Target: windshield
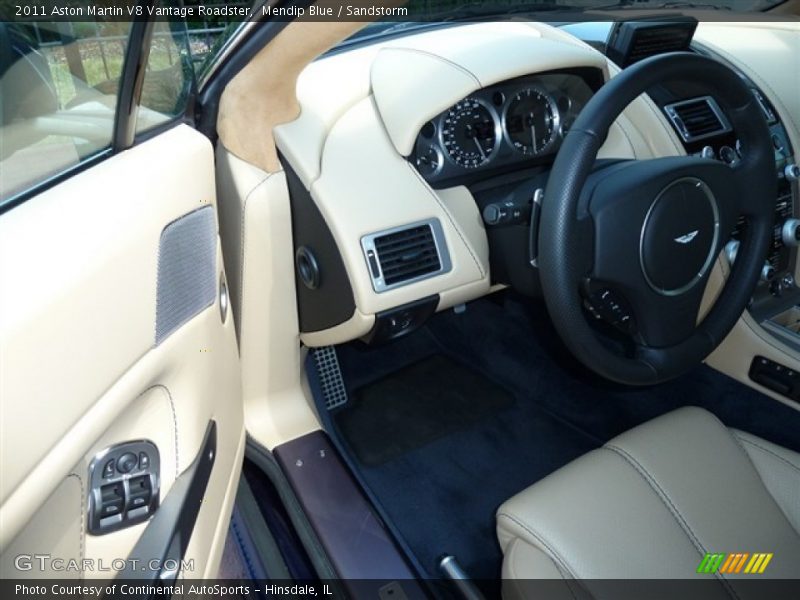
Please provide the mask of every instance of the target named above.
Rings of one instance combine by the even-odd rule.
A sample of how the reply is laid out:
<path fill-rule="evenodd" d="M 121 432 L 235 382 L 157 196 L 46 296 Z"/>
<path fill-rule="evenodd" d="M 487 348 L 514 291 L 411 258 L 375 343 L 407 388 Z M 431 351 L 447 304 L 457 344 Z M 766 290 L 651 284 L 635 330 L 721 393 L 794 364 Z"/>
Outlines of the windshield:
<path fill-rule="evenodd" d="M 608 10 L 628 11 L 662 9 L 697 9 L 721 11 L 729 14 L 763 12 L 782 4 L 785 0 L 699 0 L 695 1 L 679 0 L 570 0 L 542 0 L 538 1 L 514 0 L 410 0 L 405 6 L 409 9 L 400 22 L 396 17 L 371 23 L 342 43 L 346 44 L 396 33 L 402 30 L 432 27 L 443 22 L 525 16 L 533 20 L 556 21 L 585 20 L 591 11 Z"/>

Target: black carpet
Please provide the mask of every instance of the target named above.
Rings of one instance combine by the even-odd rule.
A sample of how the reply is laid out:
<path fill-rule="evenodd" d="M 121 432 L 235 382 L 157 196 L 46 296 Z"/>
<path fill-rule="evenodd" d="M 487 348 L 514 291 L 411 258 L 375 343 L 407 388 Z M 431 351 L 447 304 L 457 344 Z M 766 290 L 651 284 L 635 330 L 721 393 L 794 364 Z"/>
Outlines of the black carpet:
<path fill-rule="evenodd" d="M 352 459 L 360 478 L 403 543 L 430 577 L 438 577 L 435 560 L 444 553 L 454 554 L 473 579 L 492 580 L 499 578 L 502 556 L 495 537 L 495 511 L 502 502 L 549 473 L 631 427 L 681 406 L 694 405 L 708 409 L 727 424 L 800 451 L 800 414 L 704 366 L 671 383 L 649 388 L 627 388 L 601 380 L 581 367 L 561 345 L 543 306 L 508 296 L 501 302 L 486 299 L 471 303 L 464 314 L 445 313 L 435 316 L 424 329 L 396 343 L 373 349 L 357 343 L 338 347 L 340 362 L 351 401 L 333 415 L 341 444 Z M 441 363 L 445 371 L 461 370 L 465 381 L 424 371 L 443 359 L 442 354 L 452 359 Z M 510 392 L 514 401 L 492 396 L 498 387 Z M 487 584 L 489 594 L 500 589 Z M 452 384 L 458 389 L 444 392 Z"/>
<path fill-rule="evenodd" d="M 378 466 L 435 440 L 452 434 L 490 417 L 514 403 L 509 392 L 478 373 L 441 354 L 436 354 L 355 391 L 348 410 L 339 411 L 336 417 L 338 425 L 360 463 L 366 466 Z"/>

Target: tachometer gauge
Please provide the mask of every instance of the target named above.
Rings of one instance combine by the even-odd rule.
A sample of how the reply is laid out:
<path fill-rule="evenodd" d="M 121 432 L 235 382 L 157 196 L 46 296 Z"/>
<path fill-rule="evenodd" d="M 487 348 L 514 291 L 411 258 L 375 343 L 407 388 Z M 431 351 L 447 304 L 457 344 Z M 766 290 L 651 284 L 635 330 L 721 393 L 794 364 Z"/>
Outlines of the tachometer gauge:
<path fill-rule="evenodd" d="M 554 101 L 547 93 L 536 88 L 527 88 L 513 96 L 507 107 L 504 120 L 504 126 L 510 142 L 517 150 L 527 155 L 538 155 L 548 148 L 555 139 L 559 128 L 559 113 Z"/>
<path fill-rule="evenodd" d="M 457 164 L 465 168 L 476 168 L 486 163 L 490 158 L 496 149 L 498 141 L 496 120 L 489 108 L 477 99 L 473 98 L 468 98 L 458 103 L 450 109 L 444 117 L 441 135 L 444 147 L 449 157 Z"/>

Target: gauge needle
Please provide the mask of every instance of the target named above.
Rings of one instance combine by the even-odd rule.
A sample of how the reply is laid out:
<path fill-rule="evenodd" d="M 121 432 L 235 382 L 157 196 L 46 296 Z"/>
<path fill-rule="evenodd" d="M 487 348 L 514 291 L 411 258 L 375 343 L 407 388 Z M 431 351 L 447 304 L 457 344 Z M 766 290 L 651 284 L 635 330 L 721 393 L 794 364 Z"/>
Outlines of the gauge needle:
<path fill-rule="evenodd" d="M 480 153 L 482 159 L 485 160 L 486 158 L 486 154 L 480 142 L 477 137 L 472 138 L 476 145 Z"/>
<path fill-rule="evenodd" d="M 535 126 L 531 121 L 530 131 L 531 129 L 531 138 L 532 148 L 535 149 L 537 145 L 536 142 L 536 130 Z"/>

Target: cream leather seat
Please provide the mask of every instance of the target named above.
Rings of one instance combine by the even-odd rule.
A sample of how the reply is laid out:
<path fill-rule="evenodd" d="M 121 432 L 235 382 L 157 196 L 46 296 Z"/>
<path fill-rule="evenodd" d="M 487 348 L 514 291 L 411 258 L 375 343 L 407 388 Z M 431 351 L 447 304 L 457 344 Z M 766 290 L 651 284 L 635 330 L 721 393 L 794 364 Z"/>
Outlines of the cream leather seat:
<path fill-rule="evenodd" d="M 497 532 L 504 554 L 503 573 L 505 598 L 531 596 L 518 581 L 529 579 L 566 579 L 563 586 L 567 598 L 604 596 L 591 588 L 592 581 L 569 583 L 573 579 L 680 579 L 704 578 L 712 583 L 708 597 L 735 598 L 753 597 L 751 593 L 732 592 L 740 581 L 754 575 L 697 574 L 697 569 L 706 553 L 770 553 L 774 554 L 761 577 L 800 579 L 800 455 L 749 434 L 729 429 L 706 410 L 685 407 L 636 427 L 560 469 L 502 504 L 497 513 Z"/>

